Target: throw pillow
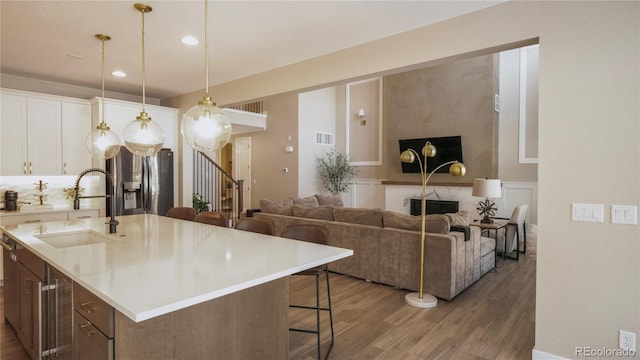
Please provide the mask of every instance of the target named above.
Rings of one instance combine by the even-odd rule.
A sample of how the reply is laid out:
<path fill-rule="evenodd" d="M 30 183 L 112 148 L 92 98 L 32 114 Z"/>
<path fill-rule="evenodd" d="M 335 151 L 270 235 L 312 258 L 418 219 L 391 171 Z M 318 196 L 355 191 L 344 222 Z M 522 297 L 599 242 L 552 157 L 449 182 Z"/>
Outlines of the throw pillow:
<path fill-rule="evenodd" d="M 342 197 L 339 195 L 334 195 L 332 194 L 328 195 L 320 194 L 316 194 L 315 196 L 320 206 L 326 205 L 330 205 L 342 207 L 344 206 Z"/>
<path fill-rule="evenodd" d="M 292 199 L 293 203 L 307 207 L 318 207 L 319 205 L 318 201 L 316 197 L 314 195 L 302 198 L 296 198 Z"/>
<path fill-rule="evenodd" d="M 395 228 L 416 231 L 421 231 L 421 216 L 414 216 L 391 211 L 385 211 L 383 214 L 384 227 Z M 425 216 L 425 225 L 427 233 L 448 233 L 450 230 L 450 224 L 449 219 L 447 216 L 440 214 L 430 214 Z"/>
<path fill-rule="evenodd" d="M 333 207 L 333 215 L 334 221 L 350 223 L 373 226 L 382 227 L 382 210 L 380 209 L 347 208 L 339 207 Z"/>
<path fill-rule="evenodd" d="M 454 213 L 448 213 L 444 214 L 449 218 L 451 226 L 468 226 L 470 221 L 468 213 L 469 212 L 465 210 Z"/>
<path fill-rule="evenodd" d="M 275 201 L 267 199 L 260 199 L 260 206 L 261 212 L 281 215 L 285 215 L 292 216 L 293 214 L 291 208 L 294 202 L 290 199 L 282 200 Z"/>
<path fill-rule="evenodd" d="M 307 218 L 325 220 L 329 221 L 333 221 L 333 206 L 329 205 L 314 207 L 306 207 L 298 204 L 294 204 L 291 208 L 293 213 L 293 216 Z"/>

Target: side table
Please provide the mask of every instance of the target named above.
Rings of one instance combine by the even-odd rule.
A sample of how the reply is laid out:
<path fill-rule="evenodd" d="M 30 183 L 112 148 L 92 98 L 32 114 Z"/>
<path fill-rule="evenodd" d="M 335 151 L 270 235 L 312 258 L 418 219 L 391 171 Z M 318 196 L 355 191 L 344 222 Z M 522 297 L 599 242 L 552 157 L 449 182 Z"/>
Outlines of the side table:
<path fill-rule="evenodd" d="M 504 234 L 504 247 L 505 251 L 502 252 L 503 263 L 505 259 L 506 249 L 506 229 L 507 223 L 495 223 L 497 222 L 489 223 L 483 223 L 479 221 L 481 220 L 476 220 L 468 225 L 478 227 L 482 230 L 488 230 L 490 234 L 490 231 L 493 230 L 494 232 L 495 250 L 494 248 L 495 255 L 494 259 L 495 263 L 494 265 L 497 269 L 498 247 L 497 249 L 498 233 L 499 230 L 503 230 Z"/>

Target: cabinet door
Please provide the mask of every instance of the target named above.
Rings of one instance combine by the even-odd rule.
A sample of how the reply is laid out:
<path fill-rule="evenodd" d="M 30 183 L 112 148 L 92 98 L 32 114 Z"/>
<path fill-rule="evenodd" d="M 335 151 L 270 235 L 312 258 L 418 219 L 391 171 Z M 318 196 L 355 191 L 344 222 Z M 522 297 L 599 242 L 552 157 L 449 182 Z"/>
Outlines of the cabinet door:
<path fill-rule="evenodd" d="M 84 104 L 80 103 L 62 102 L 62 175 L 77 175 L 82 171 L 91 167 L 91 157 L 84 145 L 87 134 L 92 130 L 91 125 L 91 105 L 88 103 Z"/>
<path fill-rule="evenodd" d="M 27 175 L 27 98 L 24 96 L 11 95 L 2 93 L 0 96 L 1 101 L 0 106 L 0 176 L 12 176 Z"/>
<path fill-rule="evenodd" d="M 35 98 L 29 98 L 27 101 L 27 108 L 28 164 L 28 175 L 58 175 L 62 174 L 62 160 L 61 151 L 62 147 L 61 130 L 61 101 Z"/>
<path fill-rule="evenodd" d="M 4 313 L 5 317 L 14 327 L 17 330 L 19 326 L 19 296 L 20 292 L 18 286 L 19 286 L 18 269 L 17 271 L 18 263 L 12 251 L 3 250 L 3 277 L 4 287 L 3 291 L 4 299 Z"/>
<path fill-rule="evenodd" d="M 24 266 L 18 263 L 18 274 L 20 282 L 20 297 L 19 328 L 17 332 L 22 344 L 32 358 L 38 358 L 40 345 L 39 342 L 40 338 L 39 334 L 40 328 L 40 313 L 39 298 L 40 292 L 39 279 Z"/>

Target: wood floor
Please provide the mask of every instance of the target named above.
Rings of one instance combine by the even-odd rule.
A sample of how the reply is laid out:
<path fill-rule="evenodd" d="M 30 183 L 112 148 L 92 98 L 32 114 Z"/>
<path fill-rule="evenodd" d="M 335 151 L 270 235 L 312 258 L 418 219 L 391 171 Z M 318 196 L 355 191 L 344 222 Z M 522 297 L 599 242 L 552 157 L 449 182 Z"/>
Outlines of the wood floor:
<path fill-rule="evenodd" d="M 528 251 L 527 256 L 521 256 L 519 261 L 506 260 L 496 272 L 490 272 L 450 302 L 440 300 L 437 307 L 430 309 L 419 309 L 405 304 L 404 297 L 407 291 L 331 273 L 331 286 L 334 315 L 335 344 L 329 358 L 337 360 L 350 359 L 422 359 L 510 359 L 530 359 L 534 344 L 535 278 L 536 261 L 535 255 Z M 11 328 L 4 320 L 3 301 L 0 300 L 0 359 L 22 360 L 28 359 Z M 289 359 L 316 359 L 316 335 L 291 332 Z M 312 304 L 306 299 L 315 299 L 315 283 L 312 277 L 294 277 L 291 281 L 291 302 Z M 307 310 L 290 310 L 291 326 L 313 328 L 315 321 L 315 312 Z M 329 338 L 328 315 L 322 315 L 323 328 L 323 357 Z M 326 292 L 323 285 L 321 289 L 323 296 Z M 0 299 L 3 291 L 0 287 Z"/>

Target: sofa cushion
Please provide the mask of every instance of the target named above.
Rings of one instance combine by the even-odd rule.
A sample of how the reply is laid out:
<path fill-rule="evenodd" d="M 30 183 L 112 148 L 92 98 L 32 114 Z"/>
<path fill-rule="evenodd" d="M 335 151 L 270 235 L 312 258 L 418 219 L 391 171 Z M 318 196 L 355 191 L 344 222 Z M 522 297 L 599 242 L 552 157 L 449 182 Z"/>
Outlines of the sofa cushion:
<path fill-rule="evenodd" d="M 384 211 L 383 218 L 384 227 L 395 228 L 416 231 L 421 231 L 421 216 L 416 216 L 390 211 Z M 440 214 L 430 214 L 425 217 L 426 232 L 431 233 L 440 233 L 445 234 L 450 231 L 450 226 L 449 219 L 447 216 Z"/>
<path fill-rule="evenodd" d="M 469 224 L 469 216 L 468 211 L 464 210 L 456 213 L 448 213 L 444 214 L 449 218 L 451 226 L 455 225 L 462 226 L 468 226 Z"/>
<path fill-rule="evenodd" d="M 319 205 L 318 201 L 316 197 L 317 196 L 307 196 L 309 197 L 299 198 L 294 198 L 292 199 L 293 203 L 307 207 L 318 207 Z"/>
<path fill-rule="evenodd" d="M 260 199 L 260 208 L 261 212 L 276 214 L 281 215 L 285 215 L 292 216 L 293 213 L 291 208 L 293 204 L 293 199 L 279 200 L 276 201 L 267 199 Z"/>
<path fill-rule="evenodd" d="M 315 196 L 320 206 L 326 205 L 330 205 L 342 207 L 344 206 L 342 198 L 340 195 L 334 195 L 332 194 L 328 195 L 320 194 L 316 194 Z"/>
<path fill-rule="evenodd" d="M 329 205 L 314 207 L 308 207 L 298 204 L 294 204 L 291 208 L 293 216 L 307 218 L 325 220 L 329 221 L 333 221 L 333 206 Z"/>
<path fill-rule="evenodd" d="M 349 223 L 382 227 L 382 215 L 383 211 L 380 209 L 347 208 L 340 207 L 333 207 L 333 215 L 334 221 Z"/>

